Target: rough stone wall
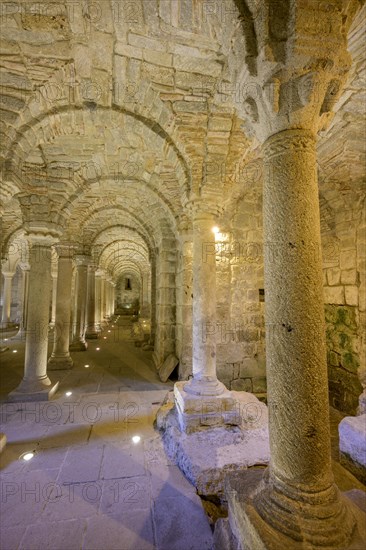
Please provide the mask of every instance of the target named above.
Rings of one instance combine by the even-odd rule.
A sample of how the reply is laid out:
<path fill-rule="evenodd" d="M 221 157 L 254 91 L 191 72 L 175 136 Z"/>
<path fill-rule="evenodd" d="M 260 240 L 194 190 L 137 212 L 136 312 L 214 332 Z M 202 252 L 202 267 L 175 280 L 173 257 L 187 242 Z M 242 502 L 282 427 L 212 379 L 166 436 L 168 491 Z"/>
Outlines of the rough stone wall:
<path fill-rule="evenodd" d="M 256 191 L 250 191 L 237 203 L 235 212 L 230 222 L 231 230 L 223 234 L 217 245 L 217 276 L 218 324 L 217 328 L 218 376 L 231 390 L 248 391 L 264 397 L 266 390 L 265 357 L 264 306 L 263 297 L 259 290 L 264 288 L 263 277 L 263 246 L 262 223 L 262 207 L 260 194 Z"/>
<path fill-rule="evenodd" d="M 366 384 L 365 314 L 365 285 L 366 229 L 364 211 L 361 204 L 344 204 L 342 208 L 336 209 L 337 204 L 322 202 L 322 210 L 324 214 L 322 226 L 324 287 L 327 333 L 329 390 L 331 405 L 349 414 L 356 414 L 359 396 Z M 328 224 L 324 221 L 328 213 Z"/>
<path fill-rule="evenodd" d="M 116 294 L 117 306 L 121 306 L 123 304 L 129 304 L 133 303 L 137 300 L 140 300 L 140 284 L 135 276 L 126 274 L 126 275 L 120 278 L 117 283 L 116 290 Z M 125 283 L 126 285 L 125 279 L 130 277 L 131 285 L 131 289 L 127 290 L 125 288 Z"/>

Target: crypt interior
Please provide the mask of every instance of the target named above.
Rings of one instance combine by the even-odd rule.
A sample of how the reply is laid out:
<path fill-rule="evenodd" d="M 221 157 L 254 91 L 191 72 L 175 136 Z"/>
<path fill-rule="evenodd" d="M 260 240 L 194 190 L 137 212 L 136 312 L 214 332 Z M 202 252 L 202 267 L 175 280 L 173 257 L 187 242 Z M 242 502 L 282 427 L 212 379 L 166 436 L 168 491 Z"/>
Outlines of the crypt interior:
<path fill-rule="evenodd" d="M 0 547 L 4 550 L 255 550 L 364 549 L 366 544 L 366 300 L 365 134 L 366 76 L 364 0 L 41 0 L 1 1 L 0 109 L 1 319 L 0 363 L 1 459 Z"/>

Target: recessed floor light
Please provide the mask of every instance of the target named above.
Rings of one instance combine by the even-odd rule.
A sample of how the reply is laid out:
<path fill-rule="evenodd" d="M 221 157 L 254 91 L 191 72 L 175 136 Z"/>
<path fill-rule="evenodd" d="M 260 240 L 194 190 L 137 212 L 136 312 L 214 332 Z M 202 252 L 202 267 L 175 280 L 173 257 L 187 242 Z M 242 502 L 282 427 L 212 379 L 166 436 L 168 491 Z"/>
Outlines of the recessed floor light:
<path fill-rule="evenodd" d="M 140 442 L 141 438 L 140 436 L 136 435 L 132 437 L 132 440 L 134 444 L 136 444 Z"/>
<path fill-rule="evenodd" d="M 72 392 L 71 391 L 68 391 L 64 394 L 68 397 L 72 395 Z"/>
<path fill-rule="evenodd" d="M 19 457 L 25 461 L 28 461 L 32 459 L 34 456 L 34 452 L 27 452 L 20 456 L 22 457 Z"/>

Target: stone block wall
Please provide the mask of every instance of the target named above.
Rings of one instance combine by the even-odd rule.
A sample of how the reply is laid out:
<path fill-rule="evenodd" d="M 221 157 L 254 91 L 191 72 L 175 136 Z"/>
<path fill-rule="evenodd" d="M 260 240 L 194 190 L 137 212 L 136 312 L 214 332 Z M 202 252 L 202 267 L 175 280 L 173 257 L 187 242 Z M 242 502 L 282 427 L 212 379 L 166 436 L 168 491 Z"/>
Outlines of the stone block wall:
<path fill-rule="evenodd" d="M 326 223 L 324 214 L 322 226 L 324 299 L 325 301 L 327 345 L 327 355 L 330 401 L 334 407 L 350 415 L 356 414 L 360 395 L 366 384 L 366 308 L 365 287 L 366 235 L 365 213 L 361 203 L 355 199 L 344 204 L 339 204 L 330 201 L 322 206 L 321 211 L 331 213 L 331 219 Z"/>

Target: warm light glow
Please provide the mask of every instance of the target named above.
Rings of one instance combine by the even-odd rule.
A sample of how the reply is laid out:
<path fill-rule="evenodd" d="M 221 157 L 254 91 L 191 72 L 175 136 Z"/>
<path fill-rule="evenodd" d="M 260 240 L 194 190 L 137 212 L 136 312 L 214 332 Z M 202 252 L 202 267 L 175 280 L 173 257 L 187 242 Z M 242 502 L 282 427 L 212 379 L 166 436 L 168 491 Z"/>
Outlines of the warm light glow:
<path fill-rule="evenodd" d="M 108 330 L 108 333 L 112 332 L 110 331 L 112 330 Z"/>
<path fill-rule="evenodd" d="M 212 228 L 212 232 L 215 234 L 217 234 L 219 232 L 219 228 L 216 226 L 215 226 Z"/>
<path fill-rule="evenodd" d="M 8 341 L 8 338 L 5 338 L 4 341 Z"/>
<path fill-rule="evenodd" d="M 88 367 L 91 365 L 87 364 L 83 366 L 86 368 L 90 368 Z"/>
<path fill-rule="evenodd" d="M 28 452 L 24 454 L 19 458 L 21 458 L 26 461 L 27 461 L 31 460 L 34 456 L 34 453 L 32 452 Z"/>
<path fill-rule="evenodd" d="M 105 337 L 104 335 L 103 339 L 107 339 L 106 335 Z"/>
<path fill-rule="evenodd" d="M 96 351 L 99 351 L 101 349 L 98 347 L 97 346 Z"/>
<path fill-rule="evenodd" d="M 136 435 L 132 437 L 132 440 L 134 444 L 136 444 L 140 442 L 141 438 L 140 436 Z"/>
<path fill-rule="evenodd" d="M 13 353 L 17 353 L 17 350 L 13 350 Z"/>
<path fill-rule="evenodd" d="M 72 392 L 71 391 L 68 391 L 64 394 L 68 397 L 72 395 Z"/>

